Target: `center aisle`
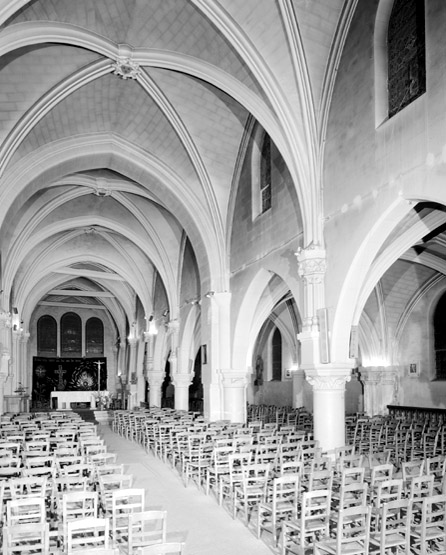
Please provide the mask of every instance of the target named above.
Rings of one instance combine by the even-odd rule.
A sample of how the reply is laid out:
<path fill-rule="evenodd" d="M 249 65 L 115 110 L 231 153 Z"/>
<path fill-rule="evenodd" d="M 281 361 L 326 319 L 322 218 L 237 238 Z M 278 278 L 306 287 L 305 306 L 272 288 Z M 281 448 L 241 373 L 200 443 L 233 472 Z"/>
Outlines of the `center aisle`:
<path fill-rule="evenodd" d="M 169 541 L 185 541 L 185 555 L 271 555 L 272 551 L 263 540 L 258 540 L 252 532 L 253 522 L 248 529 L 238 518 L 234 520 L 224 508 L 220 507 L 213 496 L 207 496 L 192 482 L 185 487 L 178 472 L 158 459 L 151 453 L 147 454 L 141 446 L 114 433 L 108 425 L 98 425 L 98 432 L 105 441 L 108 452 L 117 453 L 117 462 L 124 464 L 125 473 L 134 475 L 134 486 L 146 489 L 146 509 L 167 509 L 167 537 Z M 265 533 L 265 541 L 269 540 Z"/>

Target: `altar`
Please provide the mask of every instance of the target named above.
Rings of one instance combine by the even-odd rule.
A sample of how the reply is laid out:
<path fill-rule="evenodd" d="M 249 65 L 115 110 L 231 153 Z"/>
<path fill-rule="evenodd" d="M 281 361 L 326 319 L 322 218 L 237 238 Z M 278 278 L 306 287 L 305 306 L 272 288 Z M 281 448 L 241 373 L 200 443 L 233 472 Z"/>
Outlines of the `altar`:
<path fill-rule="evenodd" d="M 77 403 L 82 403 L 87 405 L 87 408 L 95 409 L 97 400 L 97 392 L 89 390 L 91 391 L 52 391 L 50 395 L 51 401 L 51 407 L 57 410 L 72 410 L 72 404 Z M 101 391 L 101 395 L 107 395 L 108 391 Z"/>

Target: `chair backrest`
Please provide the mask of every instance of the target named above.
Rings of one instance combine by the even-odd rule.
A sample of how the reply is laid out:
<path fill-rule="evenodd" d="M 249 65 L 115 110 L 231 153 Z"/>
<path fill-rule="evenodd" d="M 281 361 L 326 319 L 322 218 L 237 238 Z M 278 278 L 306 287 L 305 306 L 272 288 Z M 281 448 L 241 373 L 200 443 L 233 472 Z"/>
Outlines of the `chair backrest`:
<path fill-rule="evenodd" d="M 424 471 L 424 460 L 419 460 L 405 461 L 401 463 L 402 477 L 405 482 L 414 476 L 421 476 Z"/>
<path fill-rule="evenodd" d="M 3 555 L 16 555 L 19 553 L 26 554 L 24 553 L 46 554 L 50 552 L 49 545 L 49 523 L 43 522 L 38 527 L 34 524 L 21 524 L 10 526 L 6 526 L 2 528 L 3 542 L 2 551 Z"/>
<path fill-rule="evenodd" d="M 94 550 L 100 548 L 109 549 L 109 520 L 105 518 L 97 518 L 91 517 L 89 518 L 72 520 L 67 523 L 66 543 L 67 555 L 71 555 L 74 553 L 80 553 L 87 554 L 94 553 Z"/>
<path fill-rule="evenodd" d="M 11 498 L 14 499 L 32 497 L 45 497 L 46 493 L 47 479 L 46 475 L 42 477 L 38 476 L 36 477 L 17 477 L 9 480 L 9 486 L 11 494 Z"/>
<path fill-rule="evenodd" d="M 6 522 L 8 526 L 13 526 L 21 524 L 39 524 L 46 522 L 46 516 L 45 499 L 41 497 L 33 497 L 27 498 L 12 499 L 6 503 Z"/>
<path fill-rule="evenodd" d="M 167 511 L 159 510 L 150 510 L 129 514 L 128 519 L 128 549 L 131 554 L 134 549 L 152 544 L 166 542 L 167 526 Z"/>
<path fill-rule="evenodd" d="M 76 491 L 63 494 L 62 499 L 62 520 L 64 529 L 65 531 L 69 521 L 76 519 L 83 519 L 91 517 L 98 518 L 98 493 L 93 491 Z"/>

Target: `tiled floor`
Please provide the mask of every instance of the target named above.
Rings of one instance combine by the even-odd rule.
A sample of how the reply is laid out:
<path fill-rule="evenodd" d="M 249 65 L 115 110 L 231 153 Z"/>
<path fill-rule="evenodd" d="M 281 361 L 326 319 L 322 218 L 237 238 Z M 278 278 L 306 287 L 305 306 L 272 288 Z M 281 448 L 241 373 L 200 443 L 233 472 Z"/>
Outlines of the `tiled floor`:
<path fill-rule="evenodd" d="M 106 425 L 99 425 L 99 431 L 107 445 L 108 451 L 117 453 L 119 462 L 124 464 L 126 473 L 133 474 L 135 487 L 145 487 L 147 508 L 162 508 L 167 510 L 167 523 L 168 539 L 185 542 L 185 555 L 270 555 L 274 552 L 266 545 L 271 541 L 270 534 L 264 533 L 264 539 L 256 539 L 252 523 L 247 528 L 239 518 L 233 520 L 226 508 L 220 507 L 213 496 L 207 496 L 192 483 L 186 489 L 178 472 L 143 449 L 140 445 L 129 441 L 116 434 Z"/>

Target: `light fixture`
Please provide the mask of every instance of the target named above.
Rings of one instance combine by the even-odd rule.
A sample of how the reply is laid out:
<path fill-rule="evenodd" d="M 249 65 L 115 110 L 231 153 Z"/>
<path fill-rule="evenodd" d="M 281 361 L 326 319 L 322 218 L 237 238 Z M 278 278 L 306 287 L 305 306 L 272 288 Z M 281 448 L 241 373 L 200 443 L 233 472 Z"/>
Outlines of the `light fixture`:
<path fill-rule="evenodd" d="M 169 314 L 169 309 L 167 309 L 161 314 L 165 317 Z"/>
<path fill-rule="evenodd" d="M 205 295 L 205 297 L 210 298 L 214 296 L 215 294 L 215 292 L 213 291 L 208 291 Z"/>

